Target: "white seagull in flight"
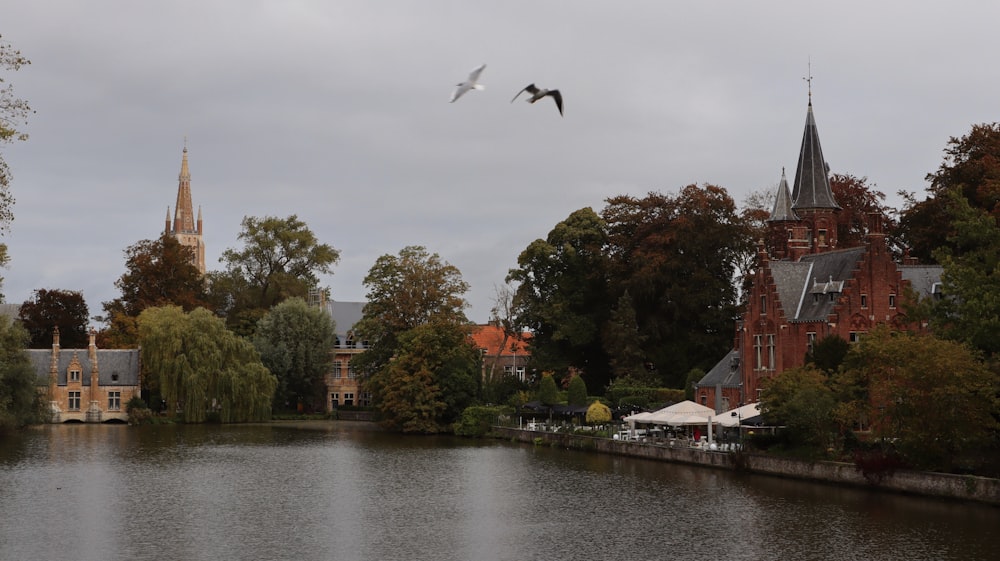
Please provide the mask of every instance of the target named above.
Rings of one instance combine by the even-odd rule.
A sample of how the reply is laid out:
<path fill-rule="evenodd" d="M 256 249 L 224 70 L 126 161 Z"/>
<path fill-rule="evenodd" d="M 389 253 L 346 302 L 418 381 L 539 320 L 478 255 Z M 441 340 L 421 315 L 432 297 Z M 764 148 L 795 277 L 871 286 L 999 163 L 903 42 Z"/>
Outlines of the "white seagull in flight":
<path fill-rule="evenodd" d="M 473 89 L 478 90 L 483 90 L 484 86 L 478 83 L 479 76 L 485 68 L 487 64 L 483 64 L 471 71 L 468 77 L 465 81 L 459 83 L 451 96 L 450 102 L 453 103 L 468 91 Z"/>
<path fill-rule="evenodd" d="M 542 88 L 538 88 L 532 83 L 527 86 L 515 95 L 511 102 L 512 103 L 522 93 L 526 91 L 532 95 L 526 101 L 533 104 L 537 101 L 547 96 L 552 97 L 556 104 L 561 116 L 563 115 L 563 102 L 561 94 L 558 90 L 550 90 Z"/>

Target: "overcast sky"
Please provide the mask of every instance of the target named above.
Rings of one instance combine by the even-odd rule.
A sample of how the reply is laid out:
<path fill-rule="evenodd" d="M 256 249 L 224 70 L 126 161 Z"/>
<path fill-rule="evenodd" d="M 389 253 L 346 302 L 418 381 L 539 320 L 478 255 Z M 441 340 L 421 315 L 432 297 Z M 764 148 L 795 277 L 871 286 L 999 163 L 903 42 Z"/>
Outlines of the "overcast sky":
<path fill-rule="evenodd" d="M 419 244 L 459 268 L 470 286 L 468 317 L 486 322 L 495 291 L 524 248 L 579 208 L 603 209 L 606 197 L 675 192 L 689 183 L 722 185 L 739 204 L 749 192 L 777 186 L 783 166 L 793 175 L 805 119 L 810 61 L 814 109 L 824 153 L 833 172 L 865 177 L 890 196 L 901 189 L 923 194 L 926 174 L 939 167 L 949 137 L 965 135 L 974 124 L 1000 121 L 1000 76 L 997 41 L 1000 3 L 919 1 L 629 1 L 253 1 L 7 0 L 0 12 L 1 37 L 33 62 L 4 78 L 36 111 L 26 127 L 30 140 L 1 147 L 14 176 L 15 219 L 5 239 L 11 255 L 2 290 L 8 302 L 23 303 L 37 288 L 81 290 L 93 315 L 101 312 L 101 303 L 119 296 L 113 282 L 124 272 L 124 248 L 162 233 L 167 207 L 174 207 L 183 146 L 187 138 L 194 205 L 203 210 L 208 269 L 218 270 L 221 252 L 235 247 L 243 216 L 299 216 L 322 241 L 342 252 L 332 275 L 321 279 L 337 301 L 365 300 L 363 279 L 377 258 Z M 562 90 L 565 116 L 548 99 L 533 105 L 510 99 L 528 83 Z M 454 85 L 482 63 L 484 87 L 448 104 Z"/>

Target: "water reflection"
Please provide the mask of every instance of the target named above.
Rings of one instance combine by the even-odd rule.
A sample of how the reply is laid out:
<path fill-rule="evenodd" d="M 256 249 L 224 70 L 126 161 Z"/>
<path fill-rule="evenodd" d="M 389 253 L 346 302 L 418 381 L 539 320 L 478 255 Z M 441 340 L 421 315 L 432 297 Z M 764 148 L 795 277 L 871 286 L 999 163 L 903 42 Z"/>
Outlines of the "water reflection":
<path fill-rule="evenodd" d="M 0 559 L 372 559 L 498 560 L 603 558 L 610 559 L 963 559 L 991 559 L 999 543 L 995 528 L 1000 527 L 1000 509 L 738 474 L 726 471 L 496 441 L 476 441 L 444 437 L 402 437 L 377 431 L 367 424 L 322 423 L 303 425 L 178 426 L 140 427 L 75 425 L 44 427 L 4 442 L 0 452 L 0 511 L 18 515 L 0 517 Z"/>

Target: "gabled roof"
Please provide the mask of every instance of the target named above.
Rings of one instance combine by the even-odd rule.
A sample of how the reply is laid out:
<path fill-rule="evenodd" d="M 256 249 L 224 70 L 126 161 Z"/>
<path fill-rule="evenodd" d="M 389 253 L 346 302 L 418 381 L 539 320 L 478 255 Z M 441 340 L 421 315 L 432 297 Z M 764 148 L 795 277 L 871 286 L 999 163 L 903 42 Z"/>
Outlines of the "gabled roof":
<path fill-rule="evenodd" d="M 139 365 L 140 351 L 136 349 L 97 349 L 97 359 L 99 375 L 99 385 L 132 386 L 139 384 Z M 82 386 L 89 386 L 92 369 L 87 349 L 59 349 L 57 383 L 64 386 L 67 382 L 67 370 L 75 354 L 80 365 Z M 45 385 L 49 383 L 52 349 L 27 349 L 27 353 L 38 378 L 37 383 Z"/>
<path fill-rule="evenodd" d="M 939 265 L 904 265 L 899 267 L 904 280 L 908 281 L 912 287 L 920 297 L 923 297 L 941 294 L 941 279 L 943 271 L 943 267 Z"/>
<path fill-rule="evenodd" d="M 721 385 L 723 387 L 738 387 L 741 383 L 741 370 L 739 366 L 739 351 L 734 349 L 728 353 L 699 381 L 695 385 L 699 387 L 713 387 Z"/>
<path fill-rule="evenodd" d="M 330 315 L 335 324 L 334 329 L 336 334 L 341 340 L 345 339 L 348 332 L 352 330 L 354 326 L 363 316 L 363 309 L 367 302 L 344 302 L 329 300 L 325 304 L 325 309 Z"/>
<path fill-rule="evenodd" d="M 769 262 L 771 272 L 785 316 L 790 321 L 816 321 L 823 320 L 832 312 L 839 294 L 843 289 L 844 282 L 850 279 L 853 271 L 865 251 L 866 247 L 857 247 L 847 249 L 807 255 L 796 262 L 780 261 Z M 830 293 L 834 294 L 831 301 Z"/>
<path fill-rule="evenodd" d="M 807 117 L 792 192 L 792 209 L 840 209 L 833 195 L 829 182 L 827 165 L 822 152 L 817 129 L 810 100 L 807 112 Z"/>

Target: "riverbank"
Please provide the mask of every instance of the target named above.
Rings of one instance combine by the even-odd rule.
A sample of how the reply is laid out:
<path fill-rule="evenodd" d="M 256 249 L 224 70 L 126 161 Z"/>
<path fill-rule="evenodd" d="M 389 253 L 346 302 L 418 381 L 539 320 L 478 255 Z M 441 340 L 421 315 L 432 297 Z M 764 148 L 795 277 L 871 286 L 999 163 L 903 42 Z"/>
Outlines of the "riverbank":
<path fill-rule="evenodd" d="M 677 447 L 572 434 L 535 431 L 504 427 L 493 427 L 496 438 L 537 444 L 663 461 L 689 464 L 768 475 L 903 493 L 982 503 L 1000 507 L 1000 479 L 972 476 L 898 470 L 876 481 L 867 480 L 853 464 L 836 462 L 814 462 L 776 457 L 748 452 L 738 453 L 711 451 L 687 447 Z"/>

